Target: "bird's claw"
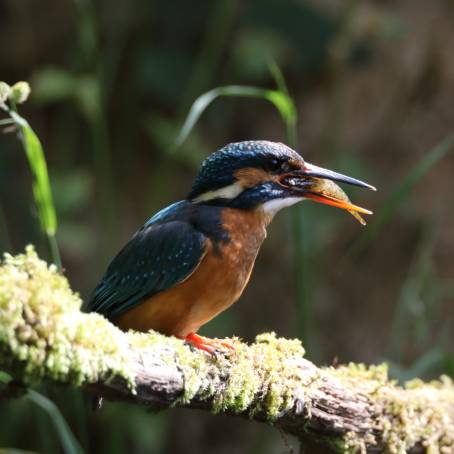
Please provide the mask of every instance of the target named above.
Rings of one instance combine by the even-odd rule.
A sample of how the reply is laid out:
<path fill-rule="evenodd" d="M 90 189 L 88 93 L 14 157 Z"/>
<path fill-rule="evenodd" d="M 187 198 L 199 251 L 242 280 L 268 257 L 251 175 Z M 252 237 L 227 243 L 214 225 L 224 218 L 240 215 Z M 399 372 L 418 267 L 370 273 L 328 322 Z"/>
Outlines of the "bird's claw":
<path fill-rule="evenodd" d="M 232 343 L 226 340 L 212 339 L 199 335 L 195 333 L 190 333 L 183 338 L 187 343 L 188 343 L 195 348 L 205 351 L 211 355 L 215 355 L 217 350 L 233 350 L 235 349 Z"/>

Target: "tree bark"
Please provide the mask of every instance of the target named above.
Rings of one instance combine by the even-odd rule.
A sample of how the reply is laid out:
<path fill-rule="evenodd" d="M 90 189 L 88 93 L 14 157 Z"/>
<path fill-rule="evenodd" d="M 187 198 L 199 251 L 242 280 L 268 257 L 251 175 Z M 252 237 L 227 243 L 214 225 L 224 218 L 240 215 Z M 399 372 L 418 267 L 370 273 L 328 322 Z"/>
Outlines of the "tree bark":
<path fill-rule="evenodd" d="M 449 380 L 428 385 L 417 383 L 406 388 L 396 386 L 381 375 L 385 370 L 375 371 L 354 365 L 337 368 L 319 368 L 302 356 L 294 360 L 300 372 L 298 381 L 295 385 L 292 406 L 286 410 L 270 417 L 264 409 L 250 414 L 250 408 L 256 406 L 266 408 L 266 393 L 256 395 L 248 408 L 238 412 L 233 408 L 228 408 L 223 412 L 235 416 L 242 416 L 256 421 L 271 423 L 283 431 L 299 438 L 302 442 L 317 443 L 334 452 L 364 452 L 371 453 L 392 452 L 397 453 L 410 452 L 414 453 L 427 452 L 430 447 L 436 452 L 454 453 L 454 393 Z M 217 362 L 219 358 L 203 358 L 209 365 L 204 378 L 208 380 L 213 376 L 213 392 L 209 396 L 202 390 L 194 395 L 188 403 L 179 401 L 185 392 L 185 376 L 177 362 L 162 361 L 161 346 L 153 349 L 139 354 L 132 350 L 130 354 L 135 377 L 136 392 L 132 395 L 124 379 L 117 377 L 106 382 L 99 382 L 86 386 L 88 390 L 109 400 L 122 400 L 145 405 L 160 410 L 175 406 L 212 411 L 216 401 L 221 397 L 232 378 L 229 373 L 229 361 L 235 361 L 235 352 L 228 357 L 221 353 L 223 361 L 222 366 Z"/>

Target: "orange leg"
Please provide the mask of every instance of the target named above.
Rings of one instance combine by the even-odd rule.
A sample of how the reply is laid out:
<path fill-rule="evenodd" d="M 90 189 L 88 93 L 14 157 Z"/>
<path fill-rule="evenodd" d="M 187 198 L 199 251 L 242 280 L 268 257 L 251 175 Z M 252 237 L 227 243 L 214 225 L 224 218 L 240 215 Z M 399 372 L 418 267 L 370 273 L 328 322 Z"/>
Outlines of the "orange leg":
<path fill-rule="evenodd" d="M 232 350 L 234 349 L 233 345 L 229 342 L 215 339 L 210 339 L 199 335 L 193 332 L 187 334 L 183 339 L 187 342 L 194 347 L 205 351 L 211 354 L 214 354 L 216 350 L 223 347 Z"/>

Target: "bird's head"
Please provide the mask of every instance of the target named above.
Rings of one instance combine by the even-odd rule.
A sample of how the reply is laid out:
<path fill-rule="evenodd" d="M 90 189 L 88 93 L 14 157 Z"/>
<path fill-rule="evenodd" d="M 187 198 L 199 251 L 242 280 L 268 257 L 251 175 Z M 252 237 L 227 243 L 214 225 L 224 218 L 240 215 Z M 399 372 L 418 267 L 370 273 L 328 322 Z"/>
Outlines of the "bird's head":
<path fill-rule="evenodd" d="M 358 180 L 308 163 L 295 151 L 283 144 L 265 141 L 247 141 L 230 144 L 210 155 L 202 164 L 188 198 L 194 203 L 210 204 L 242 209 L 260 209 L 272 217 L 280 209 L 306 199 L 310 199 L 347 210 L 360 220 L 358 213 L 371 214 L 371 212 L 350 203 L 349 199 L 335 181 L 376 190 L 373 186 Z"/>

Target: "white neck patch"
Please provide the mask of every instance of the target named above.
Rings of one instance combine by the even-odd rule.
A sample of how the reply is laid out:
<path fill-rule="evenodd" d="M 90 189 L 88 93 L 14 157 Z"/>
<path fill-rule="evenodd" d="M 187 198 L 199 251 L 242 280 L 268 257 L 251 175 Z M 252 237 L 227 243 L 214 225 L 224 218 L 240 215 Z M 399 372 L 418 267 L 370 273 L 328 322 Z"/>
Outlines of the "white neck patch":
<path fill-rule="evenodd" d="M 245 188 L 241 184 L 238 180 L 232 184 L 213 191 L 209 191 L 201 194 L 193 199 L 194 202 L 201 202 L 213 200 L 218 198 L 229 199 L 233 199 L 243 192 Z"/>
<path fill-rule="evenodd" d="M 273 216 L 279 211 L 283 208 L 293 205 L 305 199 L 302 197 L 288 197 L 286 198 L 279 198 L 268 201 L 261 205 L 261 209 L 266 215 Z"/>
<path fill-rule="evenodd" d="M 220 198 L 232 200 L 241 194 L 246 189 L 238 180 L 235 183 L 218 189 L 213 191 L 209 191 L 199 195 L 192 200 L 196 203 L 209 201 Z M 289 197 L 285 198 L 279 198 L 267 201 L 257 208 L 268 216 L 272 217 L 283 208 L 291 206 L 305 199 L 303 197 Z"/>

